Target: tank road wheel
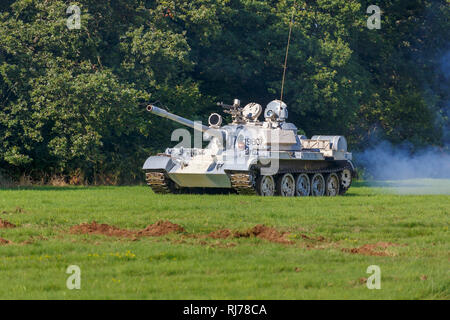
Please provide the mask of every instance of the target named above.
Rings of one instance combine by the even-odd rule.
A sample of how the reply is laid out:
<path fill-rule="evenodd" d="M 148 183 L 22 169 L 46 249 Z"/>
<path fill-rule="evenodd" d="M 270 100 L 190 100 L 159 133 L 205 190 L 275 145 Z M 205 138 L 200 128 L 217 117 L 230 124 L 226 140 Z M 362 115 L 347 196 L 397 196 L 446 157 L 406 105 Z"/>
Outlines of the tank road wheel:
<path fill-rule="evenodd" d="M 338 175 L 335 173 L 331 173 L 327 175 L 326 184 L 326 195 L 329 196 L 337 196 L 339 193 L 339 189 L 340 183 Z"/>
<path fill-rule="evenodd" d="M 299 174 L 296 180 L 296 196 L 308 196 L 310 195 L 311 187 L 309 176 L 305 173 L 301 174 Z"/>
<path fill-rule="evenodd" d="M 286 173 L 277 179 L 277 186 L 276 190 L 278 195 L 285 197 L 291 197 L 295 195 L 295 180 L 292 174 L 288 173 Z"/>
<path fill-rule="evenodd" d="M 273 179 L 273 176 L 266 175 L 268 176 L 261 176 L 259 177 L 256 185 L 257 187 L 258 194 L 262 196 L 273 196 L 275 193 L 275 186 L 276 188 L 274 177 Z"/>
<path fill-rule="evenodd" d="M 325 193 L 325 188 L 326 190 L 325 184 L 325 180 L 322 174 L 321 173 L 317 173 L 315 174 L 314 174 L 311 180 L 311 194 L 314 196 L 323 196 Z"/>
<path fill-rule="evenodd" d="M 345 168 L 340 174 L 340 180 L 341 184 L 340 193 L 341 195 L 345 193 L 349 188 L 351 186 L 352 180 L 352 174 L 350 170 L 350 169 Z"/>

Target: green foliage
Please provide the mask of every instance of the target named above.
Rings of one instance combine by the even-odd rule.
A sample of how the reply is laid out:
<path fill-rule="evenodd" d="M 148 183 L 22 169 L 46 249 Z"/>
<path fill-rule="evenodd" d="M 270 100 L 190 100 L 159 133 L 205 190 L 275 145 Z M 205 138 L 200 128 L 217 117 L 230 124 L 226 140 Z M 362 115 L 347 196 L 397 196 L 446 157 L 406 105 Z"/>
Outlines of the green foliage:
<path fill-rule="evenodd" d="M 147 102 L 159 101 L 173 112 L 192 119 L 206 120 L 216 101 L 228 101 L 238 96 L 244 103 L 255 101 L 264 104 L 280 96 L 281 78 L 290 18 L 294 12 L 294 23 L 283 98 L 290 108 L 290 120 L 309 136 L 317 133 L 346 135 L 353 149 L 364 147 L 365 141 L 375 136 L 395 143 L 407 140 L 418 146 L 443 144 L 442 129 L 448 128 L 447 112 L 449 97 L 448 77 L 440 67 L 441 59 L 448 50 L 449 11 L 448 1 L 419 0 L 409 1 L 385 1 L 379 4 L 382 10 L 382 29 L 370 31 L 366 26 L 368 1 L 344 0 L 296 1 L 296 8 L 293 0 L 266 1 L 258 0 L 235 0 L 155 1 L 133 0 L 102 1 L 86 0 L 75 2 L 81 9 L 81 30 L 69 30 L 66 25 L 68 1 L 10 0 L 0 4 L 0 162 L 3 169 L 16 174 L 30 174 L 36 178 L 58 174 L 69 176 L 81 172 L 88 182 L 97 182 L 97 177 L 108 175 L 115 181 L 127 182 L 140 177 L 140 168 L 147 155 L 170 145 L 170 133 L 174 124 L 145 115 L 144 107 Z"/>

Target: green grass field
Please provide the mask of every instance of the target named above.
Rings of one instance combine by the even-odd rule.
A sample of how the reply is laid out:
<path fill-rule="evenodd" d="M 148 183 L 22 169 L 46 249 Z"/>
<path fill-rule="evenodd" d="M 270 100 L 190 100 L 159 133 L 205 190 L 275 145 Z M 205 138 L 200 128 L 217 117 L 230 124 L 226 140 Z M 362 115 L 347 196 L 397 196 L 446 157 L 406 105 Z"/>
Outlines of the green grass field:
<path fill-rule="evenodd" d="M 12 241 L 12 244 L 0 245 L 0 299 L 446 299 L 450 298 L 449 249 L 449 227 L 450 195 L 401 195 L 389 194 L 386 189 L 369 187 L 357 182 L 345 196 L 333 198 L 267 198 L 231 195 L 155 195 L 146 187 L 43 187 L 0 190 L 0 218 L 15 224 L 16 228 L 0 230 L 0 237 Z M 68 233 L 71 226 L 94 220 L 127 229 L 141 229 L 159 220 L 169 220 L 184 227 L 186 233 L 136 239 L 111 237 L 100 235 L 77 235 Z M 242 238 L 213 239 L 202 236 L 219 229 L 246 230 L 258 224 L 274 227 L 281 232 L 289 232 L 288 238 L 293 244 L 280 244 L 254 237 Z M 381 290 L 369 290 L 365 285 L 366 270 L 369 265 L 378 265 L 381 270 Z M 380 242 L 397 244 L 380 250 L 384 255 L 378 256 L 346 252 L 345 248 L 351 249 Z M 81 290 L 68 290 L 66 286 L 68 265 L 78 265 L 81 269 Z"/>

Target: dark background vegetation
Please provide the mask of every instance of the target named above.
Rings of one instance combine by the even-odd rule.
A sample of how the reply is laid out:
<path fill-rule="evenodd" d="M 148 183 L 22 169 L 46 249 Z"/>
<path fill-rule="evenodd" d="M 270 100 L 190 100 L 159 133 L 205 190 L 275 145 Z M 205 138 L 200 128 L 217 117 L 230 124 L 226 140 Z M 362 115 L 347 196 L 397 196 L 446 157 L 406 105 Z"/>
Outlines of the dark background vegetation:
<path fill-rule="evenodd" d="M 294 0 L 236 0 L 150 1 L 126 0 L 105 1 L 87 0 L 74 2 L 55 0 L 1 0 L 0 10 L 0 175 L 15 179 L 26 176 L 35 181 L 47 182 L 58 176 L 66 183 L 130 183 L 142 180 L 141 167 L 146 157 L 171 145 L 170 134 L 175 125 L 145 113 L 145 103 L 159 101 L 172 112 L 191 119 L 206 121 L 210 112 L 217 111 L 216 101 L 230 102 L 237 97 L 245 104 L 255 100 L 263 105 L 280 96 L 281 77 L 290 18 Z M 386 140 L 395 145 L 407 141 L 416 149 L 432 145 L 445 150 L 448 146 L 450 4 L 448 0 L 371 1 L 341 0 L 298 1 L 296 6 L 284 99 L 289 107 L 290 120 L 309 136 L 316 134 L 346 135 L 352 151 L 363 150 L 375 140 Z M 381 30 L 368 30 L 366 8 L 374 3 L 382 9 Z M 71 3 L 81 7 L 81 30 L 68 30 L 66 10 Z"/>

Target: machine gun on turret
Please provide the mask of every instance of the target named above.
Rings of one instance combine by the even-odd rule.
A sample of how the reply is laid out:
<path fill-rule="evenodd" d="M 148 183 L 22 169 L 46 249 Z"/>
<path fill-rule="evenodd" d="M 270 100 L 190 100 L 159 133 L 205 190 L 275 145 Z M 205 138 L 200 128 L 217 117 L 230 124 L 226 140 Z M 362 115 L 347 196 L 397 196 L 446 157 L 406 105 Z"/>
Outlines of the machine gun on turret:
<path fill-rule="evenodd" d="M 246 123 L 246 121 L 243 114 L 243 108 L 240 107 L 240 100 L 238 99 L 234 99 L 233 104 L 231 105 L 224 104 L 223 102 L 218 102 L 217 105 L 225 109 L 224 112 L 231 115 L 232 117 L 232 123 L 235 124 L 242 124 Z"/>

